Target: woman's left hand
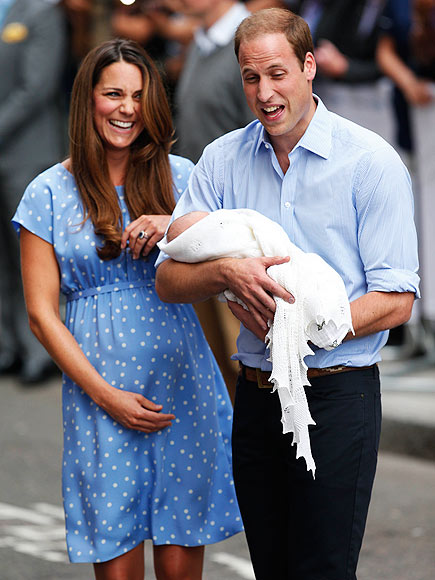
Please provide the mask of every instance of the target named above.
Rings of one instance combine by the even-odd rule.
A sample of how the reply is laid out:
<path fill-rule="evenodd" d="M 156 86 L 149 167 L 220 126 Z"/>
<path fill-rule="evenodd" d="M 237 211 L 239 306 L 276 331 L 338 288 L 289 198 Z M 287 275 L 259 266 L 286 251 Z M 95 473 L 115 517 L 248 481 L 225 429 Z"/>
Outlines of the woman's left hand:
<path fill-rule="evenodd" d="M 170 219 L 170 215 L 143 215 L 130 223 L 125 229 L 122 235 L 121 242 L 121 249 L 125 249 L 128 245 L 134 259 L 138 259 L 142 255 L 147 256 L 157 243 L 163 238 Z"/>

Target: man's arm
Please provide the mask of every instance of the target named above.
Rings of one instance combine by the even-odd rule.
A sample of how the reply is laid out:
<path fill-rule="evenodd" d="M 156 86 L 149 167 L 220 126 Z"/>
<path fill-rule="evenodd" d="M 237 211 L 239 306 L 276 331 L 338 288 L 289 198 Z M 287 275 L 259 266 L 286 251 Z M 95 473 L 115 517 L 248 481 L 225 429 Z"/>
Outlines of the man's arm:
<path fill-rule="evenodd" d="M 376 55 L 377 61 L 383 73 L 390 78 L 403 93 L 407 101 L 414 105 L 424 105 L 430 103 L 432 99 L 429 81 L 419 78 L 398 54 L 394 39 L 391 36 L 385 35 L 380 38 L 378 42 Z"/>
<path fill-rule="evenodd" d="M 351 313 L 355 336 L 350 332 L 345 339 L 346 340 L 369 335 L 396 327 L 408 321 L 411 315 L 413 303 L 415 298 L 414 293 L 408 292 L 383 292 L 373 291 L 366 294 L 350 303 Z"/>
<path fill-rule="evenodd" d="M 370 292 L 350 303 L 352 320 L 355 333 L 353 335 L 350 331 L 344 340 L 348 340 L 359 337 L 365 336 L 396 327 L 408 321 L 411 315 L 414 298 L 414 294 L 409 292 L 398 293 L 396 292 Z M 234 302 L 228 302 L 228 306 L 233 314 L 241 321 L 243 325 L 264 342 L 268 329 L 260 326 L 248 311 L 245 310 L 238 304 Z"/>
<path fill-rule="evenodd" d="M 292 302 L 294 297 L 267 275 L 266 271 L 270 266 L 284 263 L 288 261 L 288 257 L 263 257 L 259 258 L 224 258 L 212 261 L 195 264 L 187 264 L 168 259 L 157 268 L 156 281 L 156 291 L 162 300 L 168 302 L 175 302 L 192 303 L 204 300 L 225 290 L 229 289 L 244 302 L 255 321 L 263 330 L 267 328 L 267 320 L 272 319 L 276 306 L 272 295 L 278 296 L 284 300 Z"/>
<path fill-rule="evenodd" d="M 223 278 L 221 272 L 221 264 L 225 259 L 216 260 L 211 262 L 206 262 L 190 264 L 175 261 L 171 259 L 167 259 L 157 268 L 156 275 L 156 291 L 162 301 L 172 303 L 196 303 L 218 294 L 225 289 Z"/>

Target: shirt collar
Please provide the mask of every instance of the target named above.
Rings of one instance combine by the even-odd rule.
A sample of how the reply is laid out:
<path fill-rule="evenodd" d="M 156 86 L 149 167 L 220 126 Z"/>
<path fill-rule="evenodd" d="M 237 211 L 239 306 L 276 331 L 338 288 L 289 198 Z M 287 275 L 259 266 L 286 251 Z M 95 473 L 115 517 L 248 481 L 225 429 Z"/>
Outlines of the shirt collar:
<path fill-rule="evenodd" d="M 228 45 L 233 39 L 235 30 L 243 19 L 251 14 L 243 4 L 237 2 L 216 22 L 210 28 L 206 30 L 202 27 L 197 30 L 195 34 L 195 42 L 202 53 L 209 54 L 219 47 Z"/>
<path fill-rule="evenodd" d="M 329 112 L 321 100 L 317 95 L 312 95 L 317 103 L 316 110 L 304 134 L 297 144 L 294 149 L 301 147 L 318 155 L 326 159 L 329 157 L 332 141 L 332 123 Z M 269 136 L 262 125 L 261 126 L 255 151 L 255 155 L 263 144 L 266 149 L 270 149 L 271 145 Z"/>
<path fill-rule="evenodd" d="M 332 123 L 329 112 L 319 97 L 315 95 L 313 96 L 317 103 L 316 110 L 308 127 L 296 147 L 300 146 L 326 159 L 329 157 L 332 143 Z"/>

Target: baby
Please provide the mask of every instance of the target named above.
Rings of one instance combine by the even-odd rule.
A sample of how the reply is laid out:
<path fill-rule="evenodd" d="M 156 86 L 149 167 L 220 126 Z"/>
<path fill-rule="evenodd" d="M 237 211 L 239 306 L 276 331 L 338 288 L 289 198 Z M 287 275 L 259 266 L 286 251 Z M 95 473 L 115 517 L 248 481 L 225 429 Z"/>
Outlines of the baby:
<path fill-rule="evenodd" d="M 337 273 L 318 255 L 304 252 L 292 243 L 280 225 L 256 211 L 247 209 L 230 210 L 222 209 L 211 213 L 203 211 L 194 211 L 177 218 L 170 226 L 164 239 L 157 246 L 176 261 L 194 263 L 226 257 L 240 258 L 285 255 L 290 255 L 291 262 L 268 268 L 268 273 L 273 279 L 280 278 L 280 284 L 294 296 L 304 303 L 316 320 L 306 327 L 307 339 L 317 346 L 330 350 L 338 346 L 351 328 L 349 303 L 343 282 Z M 223 293 L 227 300 L 241 302 L 231 291 L 227 290 Z M 297 292 L 297 287 L 302 284 L 303 294 Z M 300 273 L 302 280 L 297 279 L 296 272 Z M 326 292 L 326 300 L 322 298 Z"/>
<path fill-rule="evenodd" d="M 193 211 L 178 218 L 173 221 L 168 230 L 166 234 L 166 242 L 168 243 L 175 239 L 187 229 L 202 219 L 209 215 L 209 212 L 201 211 Z"/>
<path fill-rule="evenodd" d="M 267 274 L 295 297 L 295 303 L 291 304 L 275 296 L 276 312 L 266 337 L 266 344 L 270 350 L 270 360 L 272 364 L 271 381 L 280 398 L 282 413 L 283 433 L 294 433 L 293 441 L 297 446 L 297 456 L 303 456 L 314 475 L 315 464 L 311 454 L 308 426 L 314 423 L 309 411 L 304 386 L 309 385 L 304 357 L 314 354 L 308 343 L 330 350 L 338 346 L 349 331 L 353 331 L 348 298 L 343 281 L 337 273 L 318 255 L 304 252 L 292 243 L 281 226 L 258 212 L 247 209 L 229 210 L 224 209 L 211 212 L 192 212 L 173 221 L 165 237 L 157 246 L 176 261 L 191 263 L 201 262 L 227 257 L 241 258 L 267 256 L 290 256 L 290 262 L 268 267 Z M 229 289 L 223 293 L 227 300 L 241 302 Z"/>
<path fill-rule="evenodd" d="M 171 243 L 185 232 L 178 243 L 174 243 L 170 246 L 159 247 L 171 256 L 174 260 L 191 263 L 216 259 L 220 257 L 254 257 L 263 255 L 251 228 L 241 227 L 239 230 L 241 212 L 248 212 L 252 210 L 219 210 L 211 214 L 204 211 L 194 211 L 177 218 L 170 226 L 166 235 L 166 242 Z M 206 218 L 205 227 L 192 227 L 199 222 Z M 207 236 L 207 227 L 211 228 Z M 185 231 L 190 228 L 189 234 Z"/>
<path fill-rule="evenodd" d="M 165 246 L 164 251 L 168 253 L 174 260 L 187 263 L 212 260 L 221 257 L 254 257 L 263 255 L 250 229 L 242 228 L 238 234 L 237 245 L 229 236 L 229 226 L 228 219 L 231 214 L 227 214 L 227 220 L 220 219 L 218 228 L 213 229 L 209 244 L 198 236 L 193 239 L 182 238 L 182 245 L 176 244 Z M 166 235 L 166 243 L 170 243 L 199 221 L 210 215 L 207 211 L 194 211 L 177 218 L 170 226 Z M 247 306 L 228 289 L 217 297 L 222 301 L 229 300 L 239 303 L 247 310 Z M 234 212 L 238 210 L 224 210 Z M 232 213 L 231 218 L 236 216 Z M 219 255 L 216 254 L 218 248 Z"/>

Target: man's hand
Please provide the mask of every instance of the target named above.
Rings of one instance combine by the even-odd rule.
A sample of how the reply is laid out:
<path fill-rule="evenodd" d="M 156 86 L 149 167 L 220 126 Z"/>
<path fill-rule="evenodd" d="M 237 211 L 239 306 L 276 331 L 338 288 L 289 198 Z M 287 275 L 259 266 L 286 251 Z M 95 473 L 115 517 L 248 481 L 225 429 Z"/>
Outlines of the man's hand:
<path fill-rule="evenodd" d="M 253 321 L 249 322 L 245 315 L 240 312 L 240 316 L 236 314 L 239 310 L 232 311 L 246 327 L 248 323 L 253 328 L 262 329 L 263 333 L 268 331 L 267 320 L 272 320 L 276 309 L 276 305 L 273 296 L 277 296 L 290 303 L 294 302 L 293 296 L 271 278 L 266 271 L 270 266 L 282 264 L 288 262 L 290 258 L 286 257 L 265 257 L 238 259 L 228 259 L 222 262 L 223 274 L 228 287 L 247 307 Z M 258 333 L 253 331 L 258 337 Z"/>
<path fill-rule="evenodd" d="M 257 323 L 249 311 L 245 310 L 241 305 L 233 301 L 228 300 L 227 303 L 228 307 L 235 317 L 242 323 L 245 328 L 253 333 L 259 339 L 264 342 L 266 337 L 267 331 Z M 267 329 L 267 321 L 265 320 L 266 327 Z"/>
<path fill-rule="evenodd" d="M 315 57 L 318 69 L 324 76 L 331 78 L 343 78 L 349 67 L 349 62 L 347 58 L 334 44 L 327 40 L 323 39 L 319 41 L 318 46 L 315 51 Z"/>
<path fill-rule="evenodd" d="M 410 103 L 417 106 L 422 106 L 427 105 L 432 102 L 432 94 L 430 88 L 430 83 L 426 80 L 415 77 L 410 79 L 406 86 L 403 90 L 406 100 Z"/>
<path fill-rule="evenodd" d="M 289 257 L 259 257 L 255 258 L 223 258 L 194 264 L 178 262 L 170 259 L 165 261 L 157 268 L 156 281 L 156 290 L 161 300 L 166 302 L 193 303 L 207 299 L 229 289 L 245 304 L 256 321 L 263 329 L 267 330 L 266 320 L 272 319 L 276 308 L 273 296 L 277 296 L 291 303 L 295 302 L 293 296 L 270 277 L 266 271 L 270 266 L 282 264 L 289 261 Z"/>

